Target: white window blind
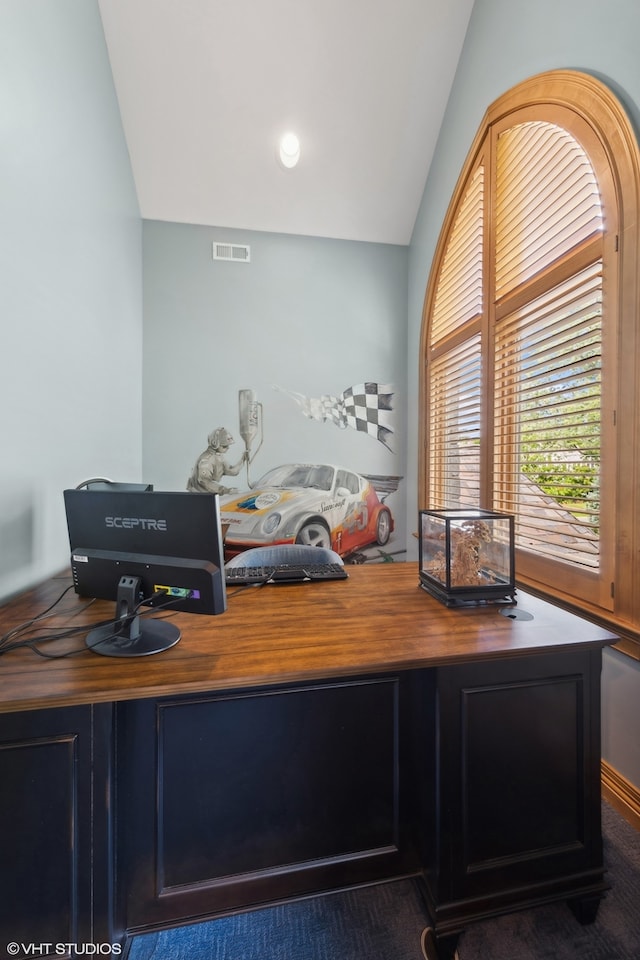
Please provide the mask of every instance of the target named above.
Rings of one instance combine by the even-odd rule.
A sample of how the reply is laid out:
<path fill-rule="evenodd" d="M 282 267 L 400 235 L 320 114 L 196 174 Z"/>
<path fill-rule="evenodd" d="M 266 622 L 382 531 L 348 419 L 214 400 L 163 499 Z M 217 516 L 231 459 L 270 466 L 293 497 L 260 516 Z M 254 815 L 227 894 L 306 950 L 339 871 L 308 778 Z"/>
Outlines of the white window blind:
<path fill-rule="evenodd" d="M 601 325 L 602 265 L 599 261 L 505 318 L 497 325 L 495 350 L 494 479 L 494 505 L 516 515 L 516 544 L 539 555 L 597 569 L 599 560 L 600 454 L 602 347 Z"/>
<path fill-rule="evenodd" d="M 564 129 L 548 122 L 529 122 L 512 127 L 500 135 L 497 142 L 495 238 L 496 256 L 495 281 L 495 300 L 499 299 L 602 229 L 601 203 L 596 178 L 588 157 L 578 141 Z"/>
<path fill-rule="evenodd" d="M 430 452 L 431 474 L 433 478 L 431 503 L 434 508 L 480 507 L 480 465 L 482 368 L 481 363 L 481 341 L 479 333 L 433 362 L 430 385 Z"/>
<path fill-rule="evenodd" d="M 495 277 L 495 302 L 515 294 L 522 301 L 521 287 L 535 277 L 538 289 L 548 289 L 496 322 L 494 357 L 494 504 L 516 514 L 516 545 L 536 554 L 594 569 L 599 565 L 599 491 L 602 345 L 601 330 L 602 265 L 600 261 L 576 273 L 570 256 L 582 245 L 602 231 L 602 212 L 597 182 L 590 160 L 577 140 L 567 131 L 549 122 L 529 122 L 513 126 L 498 137 L 496 154 Z M 559 284 L 554 265 L 567 275 Z"/>
<path fill-rule="evenodd" d="M 483 305 L 483 220 L 484 198 L 484 167 L 479 167 L 472 176 L 462 201 L 448 242 L 434 304 L 431 332 L 431 345 L 435 344 L 452 333 L 469 320 L 481 314 Z"/>

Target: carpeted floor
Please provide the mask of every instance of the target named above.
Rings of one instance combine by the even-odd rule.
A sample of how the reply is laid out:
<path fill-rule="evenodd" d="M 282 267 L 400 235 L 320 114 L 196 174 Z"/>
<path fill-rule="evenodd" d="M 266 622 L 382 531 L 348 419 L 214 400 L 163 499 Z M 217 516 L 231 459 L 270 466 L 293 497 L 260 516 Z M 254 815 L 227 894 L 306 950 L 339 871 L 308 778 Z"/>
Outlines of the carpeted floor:
<path fill-rule="evenodd" d="M 417 888 L 410 881 L 397 881 L 313 898 L 156 934 L 147 934 L 134 938 L 128 960 L 364 960 L 417 960 L 421 959 L 420 934 L 427 921 Z"/>
<path fill-rule="evenodd" d="M 132 940 L 128 960 L 421 960 L 420 935 L 427 920 L 418 892 L 411 881 L 397 881 L 269 908 L 171 930 L 137 936 Z M 459 940 L 459 960 L 640 960 L 640 835 L 609 806 L 603 803 L 603 827 L 605 862 L 611 889 L 600 905 L 596 924 L 581 926 L 564 902 L 479 923 L 466 930 Z"/>
<path fill-rule="evenodd" d="M 459 942 L 460 960 L 640 960 L 640 834 L 605 802 L 602 814 L 605 865 L 610 889 L 600 905 L 595 923 L 582 926 L 563 902 L 477 924 L 465 931 Z"/>

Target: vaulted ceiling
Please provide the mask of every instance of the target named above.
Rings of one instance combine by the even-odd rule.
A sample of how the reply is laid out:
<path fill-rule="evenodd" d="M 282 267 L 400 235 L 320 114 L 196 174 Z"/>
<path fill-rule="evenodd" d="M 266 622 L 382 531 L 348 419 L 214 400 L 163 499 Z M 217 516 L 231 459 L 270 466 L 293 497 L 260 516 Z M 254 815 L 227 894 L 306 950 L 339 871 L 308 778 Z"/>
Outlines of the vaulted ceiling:
<path fill-rule="evenodd" d="M 474 0 L 199 0 L 98 0 L 141 211 L 146 219 L 397 244 L 409 243 Z M 293 129 L 301 141 L 301 162 L 292 170 L 285 170 L 277 160 L 278 138 Z"/>

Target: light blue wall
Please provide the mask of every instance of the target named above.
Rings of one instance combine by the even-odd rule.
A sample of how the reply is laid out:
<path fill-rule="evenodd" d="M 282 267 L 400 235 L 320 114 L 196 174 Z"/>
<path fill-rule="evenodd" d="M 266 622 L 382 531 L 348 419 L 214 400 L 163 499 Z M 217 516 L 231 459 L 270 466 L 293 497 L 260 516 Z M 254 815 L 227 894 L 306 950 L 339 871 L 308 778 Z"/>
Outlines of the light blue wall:
<path fill-rule="evenodd" d="M 605 652 L 602 678 L 603 700 L 602 749 L 603 757 L 617 770 L 640 790 L 640 737 L 638 733 L 640 721 L 640 664 L 614 649 Z"/>
<path fill-rule="evenodd" d="M 554 68 L 573 68 L 594 74 L 610 86 L 626 107 L 636 129 L 640 129 L 640 73 L 637 43 L 640 32 L 640 3 L 636 0 L 537 0 L 536 4 L 515 0 L 476 0 L 460 61 L 411 242 L 409 259 L 408 382 L 409 411 L 407 416 L 409 445 L 407 468 L 409 504 L 417 501 L 417 439 L 418 351 L 423 303 L 432 258 L 446 210 L 463 164 L 487 107 L 501 94 L 528 77 Z M 636 663 L 607 651 L 603 676 L 603 752 L 606 760 L 633 783 L 640 787 L 640 754 L 636 732 L 640 727 L 640 672 Z"/>
<path fill-rule="evenodd" d="M 135 480 L 141 469 L 141 224 L 96 0 L 2 0 L 0 7 L 0 290 L 1 364 L 0 397 L 0 598 L 69 564 L 62 490 L 97 472 Z"/>
<path fill-rule="evenodd" d="M 537 0 L 477 0 L 410 249 L 361 244 L 145 223 L 145 348 L 142 354 L 142 231 L 96 0 L 3 0 L 0 10 L 0 322 L 2 334 L 2 376 L 0 380 L 0 599 L 53 572 L 68 562 L 61 490 L 96 472 L 126 480 L 144 477 L 168 488 L 180 488 L 211 427 L 223 422 L 235 430 L 237 389 L 254 388 L 265 407 L 266 446 L 254 465 L 257 472 L 284 458 L 335 458 L 364 472 L 401 473 L 405 478 L 394 511 L 406 528 L 399 536 L 413 551 L 417 492 L 418 347 L 423 299 L 431 261 L 448 200 L 487 105 L 526 76 L 557 67 L 574 67 L 595 73 L 612 86 L 640 128 L 640 74 L 637 51 L 640 23 L 639 0 Z M 364 436 L 303 420 L 274 384 L 311 395 L 338 392 L 358 379 L 390 379 L 397 391 L 394 455 Z M 640 723 L 640 668 L 612 651 L 606 655 L 603 678 L 603 745 L 605 758 L 633 783 L 640 785 L 639 738 L 629 735 Z M 212 239 L 252 243 L 252 266 L 211 262 Z"/>
<path fill-rule="evenodd" d="M 159 488 L 182 489 L 210 431 L 225 425 L 237 439 L 229 459 L 238 459 L 244 448 L 238 432 L 238 390 L 252 389 L 263 406 L 264 444 L 250 468 L 251 481 L 279 463 L 314 460 L 342 464 L 358 472 L 404 476 L 406 455 L 405 393 L 406 371 L 407 247 L 203 227 L 160 222 L 144 222 L 144 401 L 143 428 L 144 474 Z M 346 388 L 365 381 L 379 381 L 394 387 L 392 451 L 366 434 L 305 418 L 286 389 L 312 398 L 339 394 Z M 213 261 L 212 241 L 250 245 L 250 263 Z M 388 500 L 404 541 L 405 507 L 404 483 Z M 233 485 L 247 486 L 244 472 Z"/>

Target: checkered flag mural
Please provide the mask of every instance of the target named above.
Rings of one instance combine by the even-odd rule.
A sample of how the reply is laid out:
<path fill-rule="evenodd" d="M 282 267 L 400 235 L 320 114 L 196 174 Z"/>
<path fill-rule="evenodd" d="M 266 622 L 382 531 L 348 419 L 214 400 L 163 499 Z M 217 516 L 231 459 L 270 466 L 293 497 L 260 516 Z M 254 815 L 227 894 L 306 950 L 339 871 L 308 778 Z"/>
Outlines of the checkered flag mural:
<path fill-rule="evenodd" d="M 332 422 L 341 429 L 352 428 L 375 438 L 391 451 L 390 440 L 393 433 L 392 422 L 392 405 L 393 391 L 391 386 L 372 382 L 367 382 L 345 389 L 340 396 L 324 395 L 318 398 L 311 398 L 287 390 L 283 390 L 296 401 L 304 415 L 311 419 L 323 422 Z"/>
<path fill-rule="evenodd" d="M 392 407 L 391 402 L 393 394 L 389 386 L 368 382 L 347 389 L 343 393 L 341 399 L 343 414 L 346 419 L 346 425 L 374 437 L 390 450 L 389 439 L 393 432 L 390 424 Z"/>

